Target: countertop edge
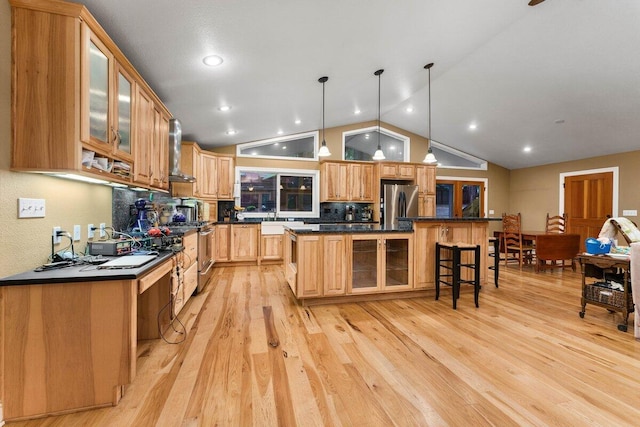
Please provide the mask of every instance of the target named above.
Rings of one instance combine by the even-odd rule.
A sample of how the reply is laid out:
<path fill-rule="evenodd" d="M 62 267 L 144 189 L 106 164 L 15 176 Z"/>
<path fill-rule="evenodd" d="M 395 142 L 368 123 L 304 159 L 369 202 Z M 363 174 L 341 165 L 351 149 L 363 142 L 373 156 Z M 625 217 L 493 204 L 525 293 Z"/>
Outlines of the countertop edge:
<path fill-rule="evenodd" d="M 38 272 L 31 270 L 5 277 L 0 278 L 0 287 L 5 286 L 32 285 L 41 285 L 67 283 L 74 283 L 94 281 L 127 280 L 136 280 L 171 258 L 175 253 L 168 251 L 159 253 L 157 258 L 138 268 L 113 270 L 99 269 L 97 265 L 80 265 L 67 267 L 54 270 Z M 82 273 L 81 269 L 90 268 L 92 270 L 84 270 L 90 274 L 77 274 Z"/>

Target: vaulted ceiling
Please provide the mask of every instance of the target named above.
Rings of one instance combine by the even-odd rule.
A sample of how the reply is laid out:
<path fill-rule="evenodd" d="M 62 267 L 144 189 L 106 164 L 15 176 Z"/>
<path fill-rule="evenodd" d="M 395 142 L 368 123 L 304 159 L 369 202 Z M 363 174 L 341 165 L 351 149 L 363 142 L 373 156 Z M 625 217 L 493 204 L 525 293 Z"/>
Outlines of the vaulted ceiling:
<path fill-rule="evenodd" d="M 640 3 L 636 0 L 547 0 L 531 8 L 525 0 L 328 0 L 324 1 L 294 0 L 178 1 L 168 0 L 84 0 L 85 4 L 183 125 L 184 138 L 197 141 L 207 149 L 322 128 L 322 86 L 317 79 L 327 75 L 325 126 L 330 127 L 377 119 L 378 81 L 373 72 L 381 68 L 381 120 L 420 135 L 428 137 L 428 73 L 422 66 L 434 61 L 431 76 L 432 138 L 441 143 L 511 169 L 636 150 L 640 133 Z M 218 67 L 205 66 L 203 57 L 217 54 L 225 61 Z M 222 105 L 232 106 L 228 112 L 218 111 Z"/>

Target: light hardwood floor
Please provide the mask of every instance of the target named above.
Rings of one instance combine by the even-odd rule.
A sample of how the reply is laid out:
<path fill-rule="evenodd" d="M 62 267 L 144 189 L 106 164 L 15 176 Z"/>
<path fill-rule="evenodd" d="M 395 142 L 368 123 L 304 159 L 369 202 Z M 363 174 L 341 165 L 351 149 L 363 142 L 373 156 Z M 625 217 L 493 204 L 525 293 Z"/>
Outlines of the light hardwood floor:
<path fill-rule="evenodd" d="M 499 289 L 488 283 L 481 290 L 479 310 L 474 307 L 471 288 L 464 289 L 456 311 L 452 310 L 450 289 L 443 289 L 440 300 L 422 298 L 304 307 L 295 303 L 278 266 L 219 268 L 206 291 L 194 297 L 180 316 L 189 329 L 184 342 L 176 345 L 155 341 L 141 345 L 137 377 L 118 406 L 32 421 L 7 423 L 11 426 L 387 426 L 463 425 L 610 426 L 640 425 L 640 341 L 616 328 L 622 316 L 588 304 L 584 320 L 580 318 L 580 276 L 569 271 L 537 273 L 510 267 L 501 271 Z"/>

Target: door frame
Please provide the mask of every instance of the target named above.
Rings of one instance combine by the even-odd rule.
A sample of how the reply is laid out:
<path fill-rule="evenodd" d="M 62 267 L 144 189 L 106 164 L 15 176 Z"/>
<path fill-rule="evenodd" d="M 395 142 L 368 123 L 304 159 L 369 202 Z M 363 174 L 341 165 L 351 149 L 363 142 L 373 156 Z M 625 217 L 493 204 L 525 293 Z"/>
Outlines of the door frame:
<path fill-rule="evenodd" d="M 583 170 L 561 173 L 559 175 L 559 207 L 558 212 L 563 214 L 564 210 L 565 195 L 564 182 L 566 177 L 571 176 L 584 175 L 598 173 L 602 173 L 613 172 L 613 185 L 612 194 L 613 198 L 612 203 L 612 217 L 618 217 L 619 181 L 619 167 L 615 167 Z"/>
<path fill-rule="evenodd" d="M 483 183 L 484 187 L 483 193 L 484 197 L 483 204 L 483 209 L 485 216 L 485 218 L 489 217 L 488 206 L 488 194 L 489 190 L 488 185 L 488 178 L 466 177 L 444 176 L 436 176 L 436 184 L 438 180 L 447 181 L 458 181 L 475 182 L 479 182 Z"/>

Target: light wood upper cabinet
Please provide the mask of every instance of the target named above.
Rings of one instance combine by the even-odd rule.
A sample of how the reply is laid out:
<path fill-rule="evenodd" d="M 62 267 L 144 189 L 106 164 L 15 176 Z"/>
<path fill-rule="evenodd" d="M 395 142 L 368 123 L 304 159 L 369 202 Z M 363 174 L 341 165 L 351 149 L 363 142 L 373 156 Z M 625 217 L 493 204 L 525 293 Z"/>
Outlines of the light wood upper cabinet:
<path fill-rule="evenodd" d="M 172 196 L 177 197 L 196 197 L 206 199 L 210 201 L 221 200 L 233 200 L 233 193 L 235 158 L 231 156 L 216 153 L 201 149 L 196 142 L 187 142 L 183 141 L 181 149 L 181 171 L 186 174 L 190 174 L 196 178 L 195 183 L 173 183 L 172 188 Z"/>
<path fill-rule="evenodd" d="M 347 200 L 348 190 L 347 180 L 348 172 L 348 164 L 346 163 L 323 162 L 320 166 L 321 194 L 321 201 L 338 201 Z"/>
<path fill-rule="evenodd" d="M 154 130 L 153 107 L 170 117 L 170 113 L 86 8 L 80 4 L 57 2 L 28 2 L 12 0 L 12 88 L 12 170 L 57 173 L 74 173 L 126 184 L 133 182 L 134 171 L 138 172 L 137 183 L 151 188 L 153 170 L 146 156 L 141 157 L 142 165 L 134 166 L 136 154 L 142 154 L 140 147 L 136 148 L 137 139 L 151 141 Z M 83 150 L 104 162 L 106 168 L 98 167 L 90 162 L 83 166 Z M 136 106 L 140 93 L 144 93 L 141 106 Z M 161 165 L 158 170 L 168 171 L 168 165 Z M 161 160 L 161 153 L 152 152 Z"/>
<path fill-rule="evenodd" d="M 154 106 L 154 124 L 153 143 L 151 148 L 150 157 L 152 174 L 151 175 L 151 187 L 158 188 L 164 190 L 168 190 L 169 186 L 169 182 L 168 178 L 169 172 L 168 168 L 169 144 L 169 127 L 170 117 L 161 110 Z"/>
<path fill-rule="evenodd" d="M 416 183 L 418 186 L 419 193 L 426 194 L 435 194 L 436 184 L 436 167 L 432 165 L 420 165 L 415 167 L 416 177 Z"/>
<path fill-rule="evenodd" d="M 152 101 L 145 91 L 140 88 L 136 92 L 136 132 L 134 142 L 134 156 L 135 160 L 134 167 L 134 182 L 141 184 L 150 184 L 152 171 L 151 162 L 151 148 L 153 143 L 154 129 L 154 110 Z"/>
<path fill-rule="evenodd" d="M 234 166 L 235 168 L 235 159 L 231 156 L 218 155 L 217 160 L 217 198 L 221 200 L 233 200 L 233 192 L 235 173 Z"/>
<path fill-rule="evenodd" d="M 413 164 L 399 162 L 395 163 L 388 162 L 384 162 L 378 164 L 380 174 L 380 178 L 392 179 L 411 180 L 415 180 L 415 165 Z"/>
<path fill-rule="evenodd" d="M 436 217 L 436 203 L 435 194 L 425 194 L 419 193 L 418 198 L 418 216 L 425 217 Z"/>
<path fill-rule="evenodd" d="M 373 202 L 373 179 L 374 169 L 372 164 L 367 164 L 355 163 L 349 165 L 349 178 L 348 180 L 349 184 L 348 201 L 358 201 Z"/>
<path fill-rule="evenodd" d="M 199 186 L 200 190 L 198 196 L 204 198 L 211 198 L 213 199 L 217 198 L 218 190 L 218 185 L 217 172 L 218 168 L 217 157 L 204 151 L 200 151 L 200 172 L 196 177 L 196 181 L 201 181 Z"/>
<path fill-rule="evenodd" d="M 321 183 L 321 201 L 373 201 L 373 178 L 374 170 L 372 164 L 362 163 L 338 162 L 323 162 L 320 167 Z"/>

